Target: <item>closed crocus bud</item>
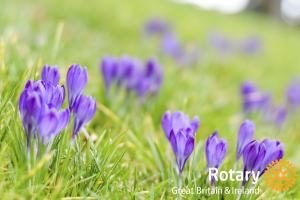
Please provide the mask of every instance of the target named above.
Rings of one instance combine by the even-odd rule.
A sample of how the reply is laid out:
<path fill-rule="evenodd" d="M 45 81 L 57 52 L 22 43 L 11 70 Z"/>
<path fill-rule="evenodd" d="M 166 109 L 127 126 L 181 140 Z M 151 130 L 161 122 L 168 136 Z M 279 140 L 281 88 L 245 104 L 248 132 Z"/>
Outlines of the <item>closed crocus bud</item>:
<path fill-rule="evenodd" d="M 58 72 L 58 67 L 56 66 L 50 67 L 52 66 L 46 65 L 43 67 L 42 74 L 42 79 L 46 84 L 50 84 L 55 86 L 58 85 L 60 77 L 59 70 Z"/>
<path fill-rule="evenodd" d="M 270 105 L 271 100 L 271 96 L 267 93 L 262 92 L 257 89 L 255 85 L 250 83 L 251 82 L 245 82 L 241 87 L 241 91 L 243 108 L 244 112 L 249 113 L 249 112 L 258 111 L 266 111 Z"/>
<path fill-rule="evenodd" d="M 56 85 L 56 86 L 48 84 L 46 87 L 46 102 L 49 107 L 53 107 L 57 109 L 60 109 L 64 101 L 65 97 L 65 90 L 64 86 L 62 86 Z"/>
<path fill-rule="evenodd" d="M 181 112 L 174 112 L 172 115 L 170 112 L 166 112 L 162 118 L 162 127 L 172 147 L 174 153 L 176 157 L 176 161 L 179 173 L 180 175 L 184 168 L 185 164 L 187 160 L 191 154 L 194 148 L 195 134 L 199 126 L 199 121 L 198 117 L 194 117 L 193 121 L 190 121 L 188 116 Z"/>
<path fill-rule="evenodd" d="M 103 77 L 105 88 L 107 94 L 112 84 L 115 80 L 118 72 L 118 61 L 116 58 L 112 57 L 109 57 L 107 56 L 103 58 L 101 64 L 101 72 Z"/>
<path fill-rule="evenodd" d="M 174 58 L 177 58 L 182 56 L 183 52 L 182 46 L 181 46 L 180 42 L 175 34 L 169 32 L 165 34 L 164 35 L 161 40 L 161 49 L 163 53 Z"/>
<path fill-rule="evenodd" d="M 210 35 L 208 37 L 208 41 L 212 47 L 216 50 L 222 55 L 231 54 L 234 49 L 234 45 L 230 39 L 225 36 L 225 35 L 221 33 L 213 32 L 214 33 L 210 33 Z"/>
<path fill-rule="evenodd" d="M 30 146 L 30 142 L 31 136 L 35 134 L 37 130 L 37 124 L 39 120 L 45 109 L 44 100 L 40 92 L 28 90 L 25 89 L 22 93 L 19 100 L 19 109 L 23 126 L 26 134 L 27 140 L 27 147 L 29 150 Z"/>
<path fill-rule="evenodd" d="M 243 158 L 244 172 L 244 176 L 242 185 L 245 186 L 246 182 L 249 178 L 250 177 L 245 177 L 245 172 L 247 171 L 251 171 L 258 172 L 262 173 L 261 168 L 262 165 L 264 161 L 266 154 L 266 148 L 267 148 L 264 143 L 260 143 L 254 140 L 252 141 L 246 145 L 243 151 Z"/>
<path fill-rule="evenodd" d="M 300 106 L 300 78 L 296 78 L 298 79 L 293 80 L 289 85 L 287 89 L 286 94 L 287 101 L 289 106 L 293 108 L 293 107 L 297 107 Z"/>
<path fill-rule="evenodd" d="M 140 79 L 139 84 L 137 84 L 136 88 L 136 92 L 138 96 L 144 96 L 148 94 L 150 95 L 154 95 L 157 94 L 160 89 L 160 88 L 162 81 L 162 72 L 160 64 L 154 59 L 150 59 L 146 62 L 146 66 L 143 75 Z"/>
<path fill-rule="evenodd" d="M 91 120 L 94 115 L 96 111 L 96 102 L 93 98 L 89 96 L 84 96 L 82 95 L 76 99 L 73 110 L 74 114 L 74 124 L 72 138 L 74 139 L 80 130 L 82 126 Z"/>
<path fill-rule="evenodd" d="M 219 139 L 218 134 L 218 132 L 216 131 L 209 137 L 208 138 L 206 142 L 206 151 L 207 167 L 210 168 L 219 168 L 226 155 L 228 146 L 227 141 L 223 139 Z"/>
<path fill-rule="evenodd" d="M 238 137 L 236 151 L 236 163 L 239 160 L 243 152 L 244 148 L 249 142 L 253 140 L 253 136 L 255 131 L 255 126 L 253 122 L 249 120 L 245 120 L 241 125 L 238 132 Z"/>
<path fill-rule="evenodd" d="M 266 169 L 267 165 L 271 163 L 272 161 L 276 160 L 280 160 L 284 155 L 284 145 L 279 141 L 267 139 L 266 139 L 261 142 L 266 146 L 266 154 L 263 162 L 262 163 L 260 171 L 262 172 Z"/>
<path fill-rule="evenodd" d="M 147 36 L 151 36 L 155 34 L 156 34 L 160 35 L 165 33 L 169 31 L 169 27 L 170 28 L 168 23 L 162 19 L 158 18 L 153 18 L 151 19 L 145 23 L 144 31 Z"/>
<path fill-rule="evenodd" d="M 68 92 L 69 108 L 72 110 L 74 106 L 76 99 L 77 98 L 81 95 L 84 88 L 87 83 L 88 78 L 87 71 L 86 67 L 82 67 L 78 64 L 73 64 L 69 69 L 67 75 L 67 82 Z"/>

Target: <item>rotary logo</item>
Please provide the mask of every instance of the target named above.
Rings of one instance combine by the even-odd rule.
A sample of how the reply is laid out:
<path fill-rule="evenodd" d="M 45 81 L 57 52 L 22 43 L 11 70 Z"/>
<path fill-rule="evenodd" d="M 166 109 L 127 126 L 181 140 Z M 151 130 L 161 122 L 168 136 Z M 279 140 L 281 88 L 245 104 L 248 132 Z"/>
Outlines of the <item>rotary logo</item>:
<path fill-rule="evenodd" d="M 264 175 L 267 187 L 271 189 L 278 192 L 287 190 L 294 186 L 296 179 L 297 174 L 296 173 L 296 168 L 291 162 L 281 159 L 282 160 L 277 160 L 273 161 L 268 165 Z"/>

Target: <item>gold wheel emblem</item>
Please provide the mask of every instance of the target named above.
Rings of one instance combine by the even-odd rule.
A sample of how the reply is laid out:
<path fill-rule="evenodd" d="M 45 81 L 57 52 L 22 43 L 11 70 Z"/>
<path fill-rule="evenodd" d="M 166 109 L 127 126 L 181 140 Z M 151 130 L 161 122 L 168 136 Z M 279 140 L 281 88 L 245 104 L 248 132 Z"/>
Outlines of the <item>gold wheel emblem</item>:
<path fill-rule="evenodd" d="M 267 167 L 264 177 L 265 177 L 266 185 L 271 189 L 275 191 L 285 191 L 289 189 L 295 184 L 296 180 L 296 169 L 294 165 L 290 162 L 285 160 L 275 160 L 270 163 Z"/>

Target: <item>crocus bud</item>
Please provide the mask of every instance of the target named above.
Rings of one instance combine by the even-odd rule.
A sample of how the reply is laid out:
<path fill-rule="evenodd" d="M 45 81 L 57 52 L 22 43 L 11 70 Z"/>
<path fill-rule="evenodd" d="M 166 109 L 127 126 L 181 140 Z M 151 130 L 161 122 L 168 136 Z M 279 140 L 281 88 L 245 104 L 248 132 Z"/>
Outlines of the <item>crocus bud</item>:
<path fill-rule="evenodd" d="M 260 38 L 256 36 L 250 36 L 241 41 L 240 48 L 241 51 L 246 54 L 253 54 L 257 53 L 261 50 L 262 46 L 262 42 L 261 38 Z"/>
<path fill-rule="evenodd" d="M 210 168 L 219 168 L 226 155 L 228 145 L 226 140 L 218 138 L 218 132 L 216 131 L 209 137 L 208 138 L 206 142 L 206 151 L 207 167 Z"/>
<path fill-rule="evenodd" d="M 162 72 L 160 64 L 154 59 L 149 59 L 146 64 L 145 72 L 143 74 L 139 82 L 140 83 L 136 85 L 136 90 L 137 96 L 143 96 L 147 94 L 152 94 L 154 95 L 158 93 L 159 92 L 162 81 Z"/>
<path fill-rule="evenodd" d="M 174 153 L 176 157 L 176 161 L 179 172 L 180 175 L 184 168 L 185 164 L 187 160 L 191 154 L 194 148 L 195 134 L 199 126 L 199 119 L 195 116 L 193 120 L 190 123 L 189 117 L 183 113 L 178 111 L 171 114 L 170 112 L 166 112 L 162 118 L 162 127 L 165 133 L 165 134 L 171 145 Z"/>
<path fill-rule="evenodd" d="M 262 163 L 260 170 L 261 172 L 265 170 L 268 164 L 275 160 L 280 160 L 284 155 L 284 145 L 279 141 L 267 139 L 266 139 L 261 142 L 267 147 L 266 150 L 266 154 L 263 162 Z"/>
<path fill-rule="evenodd" d="M 153 18 L 151 19 L 145 23 L 144 30 L 146 35 L 148 36 L 152 36 L 152 35 L 156 34 L 160 35 L 166 33 L 167 31 L 168 33 L 170 28 L 168 23 L 162 19 L 158 18 Z"/>
<path fill-rule="evenodd" d="M 107 56 L 102 59 L 101 66 L 101 70 L 104 82 L 106 94 L 109 90 L 113 82 L 114 82 L 118 72 L 117 73 L 118 67 L 118 61 L 116 58 L 110 57 Z"/>
<path fill-rule="evenodd" d="M 175 34 L 170 32 L 165 34 L 164 35 L 161 40 L 161 49 L 163 53 L 174 58 L 177 58 L 182 56 L 183 52 L 182 46 L 181 46 L 180 42 Z"/>
<path fill-rule="evenodd" d="M 249 120 L 247 120 L 243 122 L 239 129 L 238 136 L 236 151 L 236 163 L 239 160 L 243 152 L 245 146 L 251 141 L 252 141 L 255 130 L 255 126 L 253 122 Z"/>
<path fill-rule="evenodd" d="M 72 138 L 74 139 L 80 130 L 82 126 L 91 120 L 94 115 L 96 111 L 96 102 L 93 98 L 89 96 L 84 96 L 82 95 L 76 99 L 73 110 L 74 114 L 74 124 Z"/>
<path fill-rule="evenodd" d="M 258 111 L 266 111 L 270 105 L 271 101 L 271 96 L 267 93 L 262 92 L 257 89 L 255 85 L 249 82 L 244 82 L 241 87 L 242 103 L 244 112 L 249 113 L 249 112 Z"/>
<path fill-rule="evenodd" d="M 84 88 L 87 82 L 88 76 L 86 67 L 82 67 L 78 64 L 73 64 L 69 69 L 67 75 L 67 80 L 68 94 L 69 106 L 71 110 L 73 109 L 76 98 L 77 98 L 81 95 Z"/>
<path fill-rule="evenodd" d="M 50 84 L 55 86 L 58 85 L 60 77 L 59 70 L 58 72 L 58 67 L 56 66 L 50 67 L 52 66 L 46 65 L 43 67 L 42 74 L 42 79 L 46 84 Z"/>
<path fill-rule="evenodd" d="M 242 185 L 244 186 L 249 178 L 250 177 L 245 177 L 246 171 L 251 171 L 258 172 L 262 173 L 261 168 L 261 166 L 264 161 L 266 153 L 266 148 L 267 148 L 264 143 L 260 143 L 254 140 L 252 141 L 246 145 L 243 151 L 243 157 L 244 173 L 244 177 Z"/>

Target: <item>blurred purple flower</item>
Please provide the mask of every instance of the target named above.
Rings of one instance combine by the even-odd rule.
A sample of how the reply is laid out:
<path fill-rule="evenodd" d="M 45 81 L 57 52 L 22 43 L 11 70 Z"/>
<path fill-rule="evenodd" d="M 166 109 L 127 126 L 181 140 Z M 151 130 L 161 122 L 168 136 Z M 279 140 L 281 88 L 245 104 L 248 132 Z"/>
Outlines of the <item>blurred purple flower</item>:
<path fill-rule="evenodd" d="M 253 54 L 257 53 L 261 50 L 262 46 L 262 42 L 261 38 L 260 38 L 257 36 L 250 36 L 246 38 L 242 41 L 241 41 L 240 45 L 240 49 L 243 53 L 248 54 Z"/>
<path fill-rule="evenodd" d="M 224 34 L 216 32 L 214 32 L 209 34 L 208 39 L 209 44 L 221 54 L 223 55 L 232 53 L 232 52 L 234 49 L 234 45 L 231 40 L 224 35 Z"/>
<path fill-rule="evenodd" d="M 149 59 L 144 65 L 140 60 L 126 56 L 124 56 L 118 59 L 114 58 L 106 57 L 102 60 L 101 69 L 102 74 L 104 81 L 107 95 L 112 84 L 116 85 L 118 89 L 122 87 L 129 93 L 134 91 L 136 95 L 141 98 L 145 97 L 148 95 L 153 95 L 157 94 L 160 89 L 162 81 L 163 75 L 161 67 L 159 63 L 154 59 Z"/>
<path fill-rule="evenodd" d="M 68 94 L 69 106 L 70 110 L 72 110 L 74 106 L 76 99 L 77 98 L 81 95 L 84 88 L 87 83 L 88 78 L 87 71 L 86 67 L 82 67 L 78 64 L 73 64 L 69 69 L 67 75 L 67 80 Z"/>
<path fill-rule="evenodd" d="M 161 18 L 156 17 L 151 19 L 147 21 L 146 22 L 144 28 L 145 33 L 147 36 L 151 36 L 156 34 L 160 35 L 165 33 L 168 32 L 169 32 L 170 28 L 169 24 Z"/>
<path fill-rule="evenodd" d="M 274 106 L 272 104 L 264 114 L 264 119 L 268 122 L 270 122 L 278 126 L 279 127 L 281 127 L 285 121 L 287 116 L 287 111 L 285 107 L 281 106 Z"/>
<path fill-rule="evenodd" d="M 279 141 L 267 139 L 266 139 L 261 142 L 266 146 L 266 152 L 264 160 L 261 165 L 260 171 L 262 172 L 261 174 L 261 176 L 268 165 L 269 164 L 273 161 L 276 160 L 280 160 L 284 155 L 284 145 Z"/>
<path fill-rule="evenodd" d="M 117 75 L 118 65 L 118 61 L 116 58 L 112 57 L 109 57 L 107 56 L 103 58 L 101 64 L 101 70 L 104 82 L 106 94 L 109 90 L 111 86 Z"/>
<path fill-rule="evenodd" d="M 74 104 L 73 110 L 74 116 L 74 125 L 73 129 L 72 138 L 74 139 L 80 130 L 83 125 L 90 121 L 93 117 L 96 111 L 96 102 L 93 98 L 89 96 L 84 96 L 82 95 L 77 98 Z"/>
<path fill-rule="evenodd" d="M 174 153 L 176 157 L 177 166 L 180 174 L 181 174 L 184 168 L 186 162 L 189 157 L 194 149 L 194 145 L 195 135 L 198 129 L 200 121 L 196 115 L 191 122 L 189 119 L 189 117 L 182 112 L 176 111 L 178 112 L 171 113 L 168 111 L 163 115 L 161 124 L 165 134 L 171 145 Z"/>
<path fill-rule="evenodd" d="M 219 139 L 217 130 L 207 139 L 206 144 L 206 154 L 207 164 L 207 168 L 219 168 L 225 157 L 227 152 L 227 149 L 228 145 L 226 140 L 224 139 Z"/>
<path fill-rule="evenodd" d="M 59 70 L 58 72 L 58 68 L 57 66 L 53 66 L 45 65 L 43 68 L 42 72 L 42 76 L 41 77 L 43 81 L 47 84 L 50 84 L 55 86 L 58 85 L 60 77 Z"/>
<path fill-rule="evenodd" d="M 162 81 L 162 77 L 163 77 L 161 68 L 159 63 L 154 59 L 149 59 L 146 64 L 146 67 L 144 72 L 139 82 L 140 83 L 136 85 L 136 92 L 138 96 L 144 96 L 148 93 L 150 94 L 154 94 L 154 95 L 158 93 L 160 89 Z"/>
<path fill-rule="evenodd" d="M 262 164 L 264 161 L 266 153 L 266 147 L 264 143 L 260 143 L 255 140 L 252 141 L 246 145 L 243 151 L 243 155 L 244 173 L 243 181 L 242 185 L 245 186 L 246 183 L 249 178 L 250 177 L 245 177 L 246 171 L 248 171 L 261 172 L 261 168 Z"/>
<path fill-rule="evenodd" d="M 239 129 L 238 136 L 236 151 L 236 160 L 235 162 L 237 163 L 241 156 L 245 147 L 249 142 L 253 140 L 253 136 L 255 132 L 255 126 L 253 122 L 248 120 L 245 120 L 241 125 Z"/>
<path fill-rule="evenodd" d="M 175 34 L 170 32 L 168 33 L 163 35 L 163 36 L 161 39 L 161 49 L 163 53 L 174 58 L 175 59 L 181 58 L 183 56 L 184 52 L 181 45 L 179 40 Z"/>
<path fill-rule="evenodd" d="M 286 92 L 287 102 L 289 106 L 293 108 L 295 107 L 299 107 L 300 105 L 300 78 L 296 78 L 298 79 L 293 80 L 289 85 Z"/>
<path fill-rule="evenodd" d="M 249 82 L 244 82 L 241 87 L 241 93 L 242 99 L 243 109 L 245 113 L 250 113 L 254 111 L 265 111 L 268 107 L 270 104 L 271 97 L 268 93 L 264 93 L 258 90 L 256 86 L 253 84 Z"/>

